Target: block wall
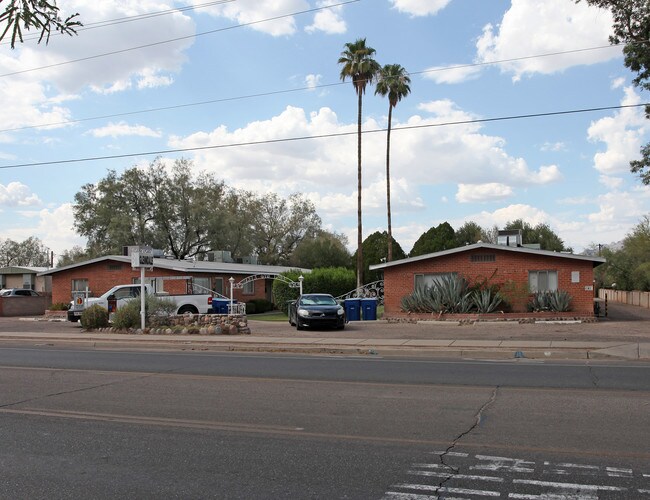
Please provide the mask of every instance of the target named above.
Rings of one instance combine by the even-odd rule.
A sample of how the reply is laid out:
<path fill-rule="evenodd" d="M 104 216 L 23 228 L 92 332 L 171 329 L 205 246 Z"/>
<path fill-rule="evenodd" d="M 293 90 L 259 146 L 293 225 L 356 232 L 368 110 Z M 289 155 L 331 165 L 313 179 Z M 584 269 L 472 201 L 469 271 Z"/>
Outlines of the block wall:
<path fill-rule="evenodd" d="M 466 278 L 470 283 L 483 282 L 502 285 L 514 312 L 525 312 L 530 295 L 528 291 L 528 271 L 554 270 L 558 272 L 558 289 L 566 291 L 573 297 L 572 310 L 584 314 L 593 314 L 593 305 L 594 291 L 585 288 L 593 287 L 593 264 L 589 261 L 576 260 L 564 257 L 545 256 L 487 249 L 477 249 L 471 251 L 461 252 L 441 257 L 413 262 L 384 269 L 385 313 L 399 312 L 401 299 L 414 291 L 416 274 L 440 273 L 449 273 L 454 272 Z M 495 262 L 472 262 L 472 255 L 486 255 L 495 254 Z M 575 272 L 579 273 L 579 282 L 573 282 L 572 278 Z"/>

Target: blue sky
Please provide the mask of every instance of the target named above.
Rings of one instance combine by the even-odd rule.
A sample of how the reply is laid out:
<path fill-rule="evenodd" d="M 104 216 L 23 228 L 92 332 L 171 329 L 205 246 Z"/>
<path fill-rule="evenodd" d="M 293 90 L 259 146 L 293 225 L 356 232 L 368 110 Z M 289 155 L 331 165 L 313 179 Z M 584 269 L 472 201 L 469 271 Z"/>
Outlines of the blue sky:
<path fill-rule="evenodd" d="M 211 172 L 231 186 L 287 195 L 300 191 L 314 202 L 325 228 L 348 235 L 351 246 L 356 242 L 356 136 L 351 135 L 286 142 L 281 140 L 356 131 L 356 98 L 351 82 L 340 83 L 338 60 L 345 43 L 366 37 L 380 64 L 399 63 L 411 73 L 411 94 L 394 109 L 391 163 L 393 234 L 407 253 L 424 230 L 447 220 L 455 229 L 470 220 L 488 228 L 520 217 L 533 224 L 548 223 L 576 252 L 591 244 L 617 242 L 650 211 L 650 189 L 629 172 L 629 161 L 638 157 L 640 146 L 650 139 L 650 121 L 644 119 L 642 107 L 507 120 L 493 118 L 646 103 L 650 96 L 631 86 L 632 74 L 624 67 L 620 48 L 609 47 L 610 13 L 570 0 L 276 0 L 271 2 L 252 0 L 175 2 L 170 0 L 99 2 L 59 0 L 63 13 L 79 12 L 87 28 L 74 37 L 53 36 L 47 46 L 31 40 L 13 50 L 0 44 L 0 236 L 21 241 L 35 235 L 57 254 L 85 241 L 74 233 L 72 203 L 82 184 L 99 182 L 111 168 L 119 172 L 135 165 L 148 165 L 157 151 L 258 142 L 264 144 L 204 149 L 162 155 L 171 162 L 180 156 L 192 159 L 197 172 Z M 363 236 L 386 228 L 385 133 L 366 133 L 363 143 Z M 364 98 L 364 131 L 385 129 L 389 105 L 372 87 Z M 130 157 L 29 166 L 20 165 L 119 155 Z M 93 23 L 135 16 L 141 18 L 97 28 Z"/>

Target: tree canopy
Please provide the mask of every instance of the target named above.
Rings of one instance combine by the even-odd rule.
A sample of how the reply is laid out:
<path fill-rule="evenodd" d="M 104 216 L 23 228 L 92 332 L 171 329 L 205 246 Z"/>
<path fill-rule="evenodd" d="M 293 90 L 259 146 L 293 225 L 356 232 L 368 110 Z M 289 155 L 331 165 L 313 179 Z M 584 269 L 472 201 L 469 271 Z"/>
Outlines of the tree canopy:
<path fill-rule="evenodd" d="M 378 264 L 387 261 L 388 249 L 388 235 L 386 231 L 381 232 L 377 231 L 366 238 L 363 243 L 363 259 L 365 283 L 369 283 L 382 279 L 382 271 L 369 271 L 370 264 Z M 393 240 L 393 258 L 396 260 L 406 258 L 406 254 L 397 241 Z"/>
<path fill-rule="evenodd" d="M 30 237 L 20 243 L 10 239 L 0 240 L 0 267 L 47 267 L 51 265 L 49 251 L 40 239 L 35 237 Z"/>
<path fill-rule="evenodd" d="M 312 237 L 305 237 L 296 247 L 290 259 L 290 264 L 295 267 L 312 269 L 319 267 L 340 267 L 351 268 L 351 255 L 347 248 L 347 238 L 343 235 L 322 230 Z"/>
<path fill-rule="evenodd" d="M 410 257 L 414 257 L 457 247 L 456 238 L 454 230 L 448 222 L 444 222 L 435 227 L 432 227 L 418 238 L 409 254 Z"/>
<path fill-rule="evenodd" d="M 135 167 L 126 170 L 119 176 L 114 170 L 96 184 L 86 184 L 74 197 L 75 230 L 88 239 L 87 255 L 120 254 L 123 246 L 136 245 L 148 245 L 161 250 L 177 259 L 200 256 L 211 250 L 228 250 L 235 256 L 257 255 L 262 264 L 288 264 L 292 253 L 304 238 L 314 236 L 321 228 L 321 221 L 312 202 L 295 193 L 286 200 L 273 193 L 262 195 L 230 188 L 221 181 L 204 173 L 193 176 L 190 160 L 178 159 L 170 169 L 159 159 L 155 159 L 145 170 Z"/>
<path fill-rule="evenodd" d="M 585 0 L 588 4 L 610 10 L 613 16 L 613 34 L 610 38 L 610 44 L 624 44 L 624 65 L 634 72 L 636 76 L 633 81 L 636 86 L 646 90 L 650 90 L 650 2 L 646 0 Z M 650 142 L 641 148 L 641 159 L 631 161 L 630 165 L 632 173 L 638 173 L 642 181 L 646 185 L 650 184 Z M 650 119 L 650 106 L 645 106 L 646 117 Z"/>
<path fill-rule="evenodd" d="M 559 252 L 566 251 L 570 252 L 572 249 L 565 246 L 563 240 L 552 230 L 548 224 L 544 223 L 540 223 L 534 226 L 522 219 L 517 219 L 507 223 L 504 228 L 506 230 L 513 230 L 520 229 L 522 232 L 522 242 L 525 244 L 539 244 L 542 250 L 554 251 Z"/>
<path fill-rule="evenodd" d="M 76 29 L 82 25 L 78 18 L 79 14 L 75 13 L 65 18 L 61 18 L 59 8 L 54 0 L 1 0 L 6 2 L 4 10 L 0 14 L 0 30 L 1 28 L 0 41 L 10 34 L 10 45 L 14 50 L 16 42 L 23 43 L 23 31 L 40 31 L 39 44 L 44 38 L 47 45 L 52 31 L 72 36 L 77 33 Z M 3 30 L 1 25 L 5 25 Z"/>

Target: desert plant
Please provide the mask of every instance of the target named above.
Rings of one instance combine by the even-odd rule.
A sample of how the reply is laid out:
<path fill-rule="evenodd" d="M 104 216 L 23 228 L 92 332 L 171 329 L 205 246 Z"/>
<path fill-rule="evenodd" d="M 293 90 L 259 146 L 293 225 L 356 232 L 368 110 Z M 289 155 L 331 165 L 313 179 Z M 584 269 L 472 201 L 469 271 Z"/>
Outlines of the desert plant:
<path fill-rule="evenodd" d="M 571 304 L 572 298 L 567 291 L 556 290 L 549 293 L 548 300 L 549 306 L 552 311 L 557 312 L 566 312 L 571 310 Z"/>
<path fill-rule="evenodd" d="M 91 329 L 108 327 L 109 321 L 108 309 L 96 304 L 89 307 L 84 310 L 80 319 L 81 325 L 84 329 Z"/>
<path fill-rule="evenodd" d="M 475 290 L 472 294 L 472 302 L 478 313 L 490 313 L 496 310 L 503 302 L 503 298 L 499 292 L 494 290 L 494 288 L 487 288 L 480 290 Z"/>
<path fill-rule="evenodd" d="M 528 310 L 534 312 L 546 311 L 559 312 L 565 312 L 570 311 L 572 298 L 566 291 L 554 290 L 556 291 L 541 291 L 534 293 L 528 304 Z"/>

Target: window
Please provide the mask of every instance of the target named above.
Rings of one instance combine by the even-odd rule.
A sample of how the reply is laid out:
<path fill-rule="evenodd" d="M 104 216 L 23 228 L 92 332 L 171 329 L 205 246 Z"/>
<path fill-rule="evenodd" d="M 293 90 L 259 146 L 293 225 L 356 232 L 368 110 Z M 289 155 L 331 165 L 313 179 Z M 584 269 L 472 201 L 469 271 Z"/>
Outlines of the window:
<path fill-rule="evenodd" d="M 214 286 L 213 291 L 221 295 L 225 294 L 224 293 L 224 279 L 219 277 L 215 278 L 214 279 Z"/>
<path fill-rule="evenodd" d="M 529 287 L 532 292 L 557 291 L 558 279 L 557 271 L 551 270 L 543 270 L 541 271 L 529 271 Z"/>
<path fill-rule="evenodd" d="M 132 298 L 140 296 L 140 287 L 126 287 L 117 290 L 114 294 L 116 300 L 128 298 Z"/>
<path fill-rule="evenodd" d="M 211 281 L 209 277 L 193 277 L 192 280 L 193 289 L 193 293 L 198 294 L 202 294 L 209 293 L 211 289 L 210 288 Z"/>
<path fill-rule="evenodd" d="M 243 294 L 246 295 L 253 295 L 255 292 L 254 285 L 254 281 L 246 282 L 243 286 Z"/>
<path fill-rule="evenodd" d="M 452 277 L 456 275 L 456 273 L 432 273 L 428 274 L 417 274 L 414 276 L 415 280 L 415 288 L 419 288 L 430 287 L 435 283 L 441 282 L 444 278 L 448 277 Z"/>
<path fill-rule="evenodd" d="M 88 279 L 73 279 L 72 282 L 72 290 L 73 292 L 78 291 L 86 291 L 87 288 L 89 288 L 88 283 Z"/>

